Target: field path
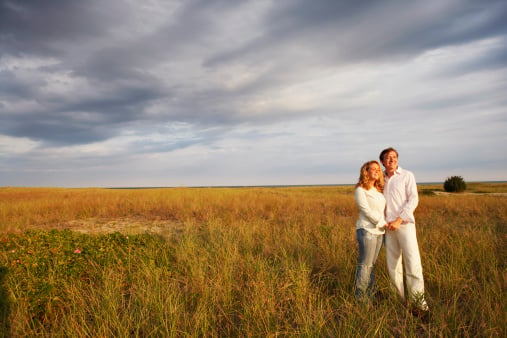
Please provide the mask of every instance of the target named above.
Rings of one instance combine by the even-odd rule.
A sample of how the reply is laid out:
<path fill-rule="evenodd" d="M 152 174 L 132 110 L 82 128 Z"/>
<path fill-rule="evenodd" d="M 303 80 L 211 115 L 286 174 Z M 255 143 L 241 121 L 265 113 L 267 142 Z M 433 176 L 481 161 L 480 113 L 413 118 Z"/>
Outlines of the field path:
<path fill-rule="evenodd" d="M 66 229 L 88 234 L 99 234 L 119 232 L 123 233 L 132 234 L 148 233 L 161 235 L 165 235 L 176 232 L 182 227 L 181 223 L 175 221 L 163 220 L 156 220 L 140 218 L 99 219 L 92 218 L 90 219 L 74 220 L 57 225 L 49 227 L 47 225 L 42 227 L 46 230 L 53 229 L 63 230 Z"/>

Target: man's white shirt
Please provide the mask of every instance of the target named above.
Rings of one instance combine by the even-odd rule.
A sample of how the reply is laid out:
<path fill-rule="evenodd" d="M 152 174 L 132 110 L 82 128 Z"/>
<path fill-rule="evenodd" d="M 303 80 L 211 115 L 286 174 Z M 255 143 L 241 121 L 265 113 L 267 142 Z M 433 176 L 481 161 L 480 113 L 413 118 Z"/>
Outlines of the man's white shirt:
<path fill-rule="evenodd" d="M 415 223 L 414 213 L 419 201 L 416 181 L 413 173 L 400 167 L 399 166 L 390 178 L 386 175 L 385 176 L 384 194 L 386 201 L 386 221 L 391 222 L 395 220 L 399 217 L 405 222 L 411 223 Z"/>

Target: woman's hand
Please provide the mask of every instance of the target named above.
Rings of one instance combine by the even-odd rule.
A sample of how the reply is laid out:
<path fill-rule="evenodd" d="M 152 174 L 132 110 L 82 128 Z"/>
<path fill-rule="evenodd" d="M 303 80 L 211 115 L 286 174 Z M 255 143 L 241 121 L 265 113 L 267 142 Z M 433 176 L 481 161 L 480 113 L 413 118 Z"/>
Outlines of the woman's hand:
<path fill-rule="evenodd" d="M 394 231 L 395 231 L 399 228 L 403 221 L 399 216 L 396 220 L 388 223 L 386 228 L 389 230 Z"/>

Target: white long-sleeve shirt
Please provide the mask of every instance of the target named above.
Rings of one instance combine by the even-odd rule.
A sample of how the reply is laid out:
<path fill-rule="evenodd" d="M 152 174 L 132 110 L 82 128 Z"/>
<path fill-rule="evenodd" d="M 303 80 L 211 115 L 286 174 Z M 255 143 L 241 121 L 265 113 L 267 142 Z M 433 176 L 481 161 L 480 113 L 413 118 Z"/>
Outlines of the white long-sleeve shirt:
<path fill-rule="evenodd" d="M 399 216 L 404 222 L 415 223 L 414 212 L 419 202 L 417 187 L 415 178 L 412 172 L 399 167 L 390 178 L 385 175 L 385 182 L 383 194 L 386 200 L 386 221 L 389 222 L 396 220 Z"/>
<path fill-rule="evenodd" d="M 386 224 L 384 213 L 386 202 L 383 194 L 373 187 L 367 190 L 359 186 L 355 190 L 354 198 L 359 209 L 359 216 L 356 225 L 356 229 L 363 228 L 371 233 L 379 235 L 384 234 L 385 230 L 384 227 Z"/>

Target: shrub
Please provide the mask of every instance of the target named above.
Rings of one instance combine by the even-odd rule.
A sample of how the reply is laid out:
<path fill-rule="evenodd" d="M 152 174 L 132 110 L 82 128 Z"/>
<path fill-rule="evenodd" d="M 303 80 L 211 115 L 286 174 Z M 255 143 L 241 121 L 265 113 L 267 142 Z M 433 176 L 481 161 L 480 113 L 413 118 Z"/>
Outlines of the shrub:
<path fill-rule="evenodd" d="M 462 192 L 467 189 L 466 188 L 466 184 L 464 180 L 461 176 L 451 176 L 446 179 L 444 183 L 444 190 L 447 192 Z"/>

